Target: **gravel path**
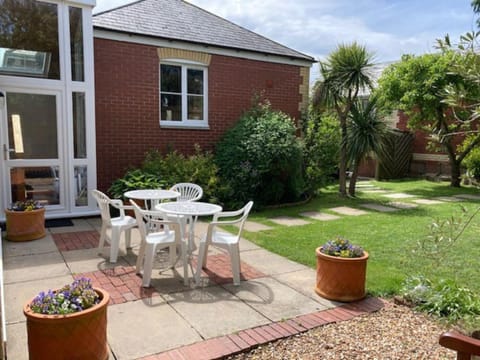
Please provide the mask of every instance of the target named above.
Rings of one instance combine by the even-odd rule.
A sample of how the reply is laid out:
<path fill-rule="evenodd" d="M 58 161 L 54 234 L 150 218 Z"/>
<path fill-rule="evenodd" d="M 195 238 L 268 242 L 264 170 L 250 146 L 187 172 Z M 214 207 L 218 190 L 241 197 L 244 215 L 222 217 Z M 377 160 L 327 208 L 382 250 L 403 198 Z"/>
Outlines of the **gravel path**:
<path fill-rule="evenodd" d="M 438 336 L 448 329 L 441 326 L 424 315 L 413 311 L 408 307 L 387 302 L 383 309 L 375 313 L 357 317 L 351 320 L 322 326 L 302 334 L 264 345 L 248 352 L 229 357 L 230 360 L 277 359 L 285 360 L 290 359 L 314 360 L 323 359 L 371 359 L 386 360 L 451 359 L 456 359 L 456 353 L 442 347 L 438 344 Z"/>

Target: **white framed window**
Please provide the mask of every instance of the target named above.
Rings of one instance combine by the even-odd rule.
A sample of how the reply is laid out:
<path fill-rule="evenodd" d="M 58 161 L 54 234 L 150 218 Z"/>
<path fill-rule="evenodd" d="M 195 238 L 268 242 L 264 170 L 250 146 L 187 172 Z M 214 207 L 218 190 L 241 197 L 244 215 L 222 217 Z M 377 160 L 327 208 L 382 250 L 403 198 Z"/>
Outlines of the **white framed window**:
<path fill-rule="evenodd" d="M 160 124 L 163 126 L 188 127 L 208 127 L 208 69 L 204 66 L 199 65 L 192 63 L 162 62 L 160 66 Z"/>

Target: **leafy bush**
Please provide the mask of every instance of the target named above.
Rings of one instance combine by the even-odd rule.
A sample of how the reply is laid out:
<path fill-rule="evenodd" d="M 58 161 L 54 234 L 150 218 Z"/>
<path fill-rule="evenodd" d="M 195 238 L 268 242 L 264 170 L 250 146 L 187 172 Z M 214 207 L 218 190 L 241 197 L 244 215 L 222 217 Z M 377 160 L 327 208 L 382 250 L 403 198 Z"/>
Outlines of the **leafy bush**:
<path fill-rule="evenodd" d="M 218 202 L 217 196 L 218 190 L 218 185 L 217 168 L 215 164 L 213 155 L 209 152 L 203 153 L 198 145 L 196 148 L 195 154 L 190 156 L 186 156 L 175 151 L 173 151 L 165 155 L 156 150 L 151 151 L 147 154 L 142 167 L 143 171 L 154 174 L 162 179 L 168 188 L 177 183 L 184 182 L 189 182 L 197 184 L 202 187 L 204 194 L 204 200 L 212 202 Z"/>
<path fill-rule="evenodd" d="M 480 148 L 477 146 L 466 156 L 462 162 L 462 164 L 466 169 L 467 175 L 474 178 L 477 182 L 480 181 Z M 470 136 L 465 140 L 463 144 L 460 148 L 460 150 L 464 150 L 471 143 L 475 136 Z"/>
<path fill-rule="evenodd" d="M 325 115 L 321 117 L 319 114 L 311 111 L 305 125 L 304 133 L 305 149 L 304 155 L 305 161 L 305 176 L 310 192 L 315 193 L 320 187 L 332 182 L 338 171 L 339 157 L 341 138 L 339 123 L 334 115 Z"/>
<path fill-rule="evenodd" d="M 480 315 L 480 297 L 472 291 L 464 287 L 460 287 L 452 281 L 443 280 L 433 283 L 429 280 L 423 277 L 413 277 L 406 280 L 405 284 L 402 290 L 403 297 L 411 302 L 420 310 L 425 311 L 435 316 L 444 318 L 450 321 L 456 321 L 467 317 Z"/>
<path fill-rule="evenodd" d="M 119 199 L 124 199 L 124 193 L 131 190 L 146 189 L 150 189 L 161 188 L 165 187 L 165 182 L 157 175 L 150 173 L 148 173 L 140 169 L 133 169 L 135 170 L 130 170 L 121 178 L 116 179 L 112 184 L 108 190 L 109 194 L 114 198 Z"/>
<path fill-rule="evenodd" d="M 301 141 L 297 138 L 294 123 L 287 115 L 279 111 L 272 110 L 268 101 L 253 106 L 250 110 L 243 115 L 235 126 L 227 132 L 217 145 L 215 160 L 219 169 L 219 176 L 228 187 L 222 195 L 232 207 L 242 206 L 246 202 L 253 199 L 259 205 L 274 204 L 298 200 L 305 190 L 305 185 L 302 173 L 302 153 L 303 149 Z"/>

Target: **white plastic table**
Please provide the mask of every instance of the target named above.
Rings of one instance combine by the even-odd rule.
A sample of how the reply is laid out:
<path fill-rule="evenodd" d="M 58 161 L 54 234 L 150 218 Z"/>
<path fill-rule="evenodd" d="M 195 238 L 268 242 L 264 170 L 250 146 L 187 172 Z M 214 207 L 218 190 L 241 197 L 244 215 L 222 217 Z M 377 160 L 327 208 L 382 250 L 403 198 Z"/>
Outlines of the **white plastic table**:
<path fill-rule="evenodd" d="M 187 236 L 188 243 L 187 250 L 183 255 L 183 261 L 190 263 L 191 254 L 195 247 L 194 238 L 195 219 L 199 216 L 210 216 L 222 211 L 222 207 L 218 205 L 204 202 L 188 201 L 180 201 L 176 202 L 168 202 L 156 204 L 155 209 L 169 215 L 178 216 L 178 221 L 180 222 L 182 231 L 183 233 L 188 221 L 190 226 Z M 182 233 L 182 239 L 184 237 Z M 193 268 L 192 273 L 193 275 Z"/>
<path fill-rule="evenodd" d="M 151 209 L 160 201 L 168 199 L 174 199 L 180 196 L 180 193 L 176 191 L 160 189 L 141 189 L 139 190 L 133 190 L 125 192 L 124 196 L 130 199 L 144 200 L 145 204 L 145 208 L 148 208 L 147 203 L 151 200 Z"/>

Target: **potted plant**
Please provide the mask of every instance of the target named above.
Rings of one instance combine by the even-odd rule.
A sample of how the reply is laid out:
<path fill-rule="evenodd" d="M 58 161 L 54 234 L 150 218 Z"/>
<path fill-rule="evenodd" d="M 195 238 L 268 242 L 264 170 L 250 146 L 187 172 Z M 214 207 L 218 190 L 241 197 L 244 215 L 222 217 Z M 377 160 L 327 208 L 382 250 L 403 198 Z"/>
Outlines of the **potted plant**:
<path fill-rule="evenodd" d="M 36 201 L 30 199 L 14 202 L 11 207 L 5 210 L 6 218 L 6 239 L 12 241 L 28 241 L 45 237 L 45 208 Z"/>
<path fill-rule="evenodd" d="M 359 246 L 351 244 L 349 240 L 338 236 L 334 239 L 329 241 L 322 246 L 316 249 L 317 265 L 316 285 L 315 292 L 326 299 L 344 302 L 350 302 L 359 300 L 365 297 L 365 287 L 367 262 L 369 254 Z"/>
<path fill-rule="evenodd" d="M 110 298 L 108 293 L 104 290 L 93 287 L 89 278 L 81 278 L 55 291 L 42 292 L 25 304 L 23 311 L 26 318 L 29 356 L 29 360 L 54 358 L 63 359 L 91 359 L 106 360 L 109 356 L 107 341 L 107 306 Z"/>

